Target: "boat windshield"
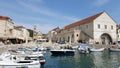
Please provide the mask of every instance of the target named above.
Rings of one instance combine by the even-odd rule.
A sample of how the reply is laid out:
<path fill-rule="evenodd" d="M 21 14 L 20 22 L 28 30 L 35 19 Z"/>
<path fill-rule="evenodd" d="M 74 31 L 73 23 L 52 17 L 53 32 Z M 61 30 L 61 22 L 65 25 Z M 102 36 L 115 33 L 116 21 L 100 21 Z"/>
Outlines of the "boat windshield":
<path fill-rule="evenodd" d="M 0 57 L 0 61 L 4 61 L 1 59 Z"/>

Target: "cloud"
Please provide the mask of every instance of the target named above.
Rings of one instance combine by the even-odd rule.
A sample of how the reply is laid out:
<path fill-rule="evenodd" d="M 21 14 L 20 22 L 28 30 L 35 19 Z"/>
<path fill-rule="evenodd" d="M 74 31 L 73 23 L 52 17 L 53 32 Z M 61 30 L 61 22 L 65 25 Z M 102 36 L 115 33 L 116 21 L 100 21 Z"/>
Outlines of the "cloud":
<path fill-rule="evenodd" d="M 27 9 L 34 12 L 43 14 L 44 15 L 55 15 L 53 14 L 49 11 L 43 7 L 39 6 L 39 7 L 29 2 L 27 2 L 27 3 L 23 1 L 17 0 L 18 4 Z"/>
<path fill-rule="evenodd" d="M 104 5 L 108 3 L 110 0 L 94 0 L 93 5 L 99 7 Z"/>
<path fill-rule="evenodd" d="M 16 0 L 18 3 L 18 1 L 21 2 L 19 1 L 24 2 L 30 4 L 34 4 L 41 3 L 44 1 L 42 0 Z"/>
<path fill-rule="evenodd" d="M 40 7 L 34 5 L 30 3 L 27 3 L 27 4 L 24 2 L 19 0 L 18 3 L 22 6 L 27 8 L 25 9 L 28 9 L 34 12 L 39 13 L 43 15 L 46 15 L 47 16 L 56 18 L 61 19 L 65 19 L 75 21 L 79 19 L 77 18 L 73 17 L 75 18 L 69 16 L 63 15 L 54 11 L 49 11 L 51 10 L 42 6 L 38 6 Z M 40 1 L 43 2 L 43 1 L 44 0 Z"/>
<path fill-rule="evenodd" d="M 32 29 L 33 27 L 33 25 L 37 24 L 37 26 L 40 26 L 38 28 L 41 32 L 46 33 L 52 29 L 56 27 L 56 25 L 62 27 L 63 25 L 64 27 L 66 23 L 69 23 L 79 20 L 79 19 L 73 16 L 68 16 L 64 14 L 63 14 L 56 10 L 54 12 L 54 9 L 44 7 L 45 3 L 44 0 L 13 0 L 15 1 L 10 1 L 10 3 L 5 1 L 2 1 L 0 4 L 0 9 L 1 7 L 0 11 L 2 15 L 3 14 L 7 16 L 8 16 L 13 19 L 14 23 L 17 25 L 24 25 L 24 27 Z M 44 2 L 44 6 L 43 4 Z M 6 4 L 8 5 L 5 5 Z"/>
<path fill-rule="evenodd" d="M 42 6 L 43 5 L 37 5 L 32 3 L 37 3 L 39 2 L 36 2 L 30 3 L 34 0 L 28 1 L 30 2 L 25 2 L 25 0 L 17 0 L 17 2 L 20 6 L 24 8 L 23 11 L 27 10 L 28 11 L 33 12 L 31 13 L 35 15 L 33 16 L 30 15 L 26 16 L 21 16 L 19 17 L 23 18 L 27 20 L 30 20 L 36 22 L 34 21 L 39 21 L 39 24 L 35 23 L 31 26 L 32 28 L 34 24 L 37 24 L 39 27 L 38 28 L 41 32 L 46 33 L 52 29 L 56 27 L 56 24 L 58 27 L 60 23 L 60 21 L 63 26 L 60 25 L 60 27 L 66 26 L 62 24 L 67 23 L 73 22 L 79 20 L 78 18 L 72 16 L 68 16 L 64 15 L 59 12 L 55 12 L 54 9 L 47 8 Z M 30 28 L 30 27 L 29 23 L 28 25 L 23 23 L 25 26 L 26 27 Z M 37 0 L 41 2 L 40 3 L 45 2 L 42 0 Z M 40 15 L 36 17 L 35 14 Z"/>

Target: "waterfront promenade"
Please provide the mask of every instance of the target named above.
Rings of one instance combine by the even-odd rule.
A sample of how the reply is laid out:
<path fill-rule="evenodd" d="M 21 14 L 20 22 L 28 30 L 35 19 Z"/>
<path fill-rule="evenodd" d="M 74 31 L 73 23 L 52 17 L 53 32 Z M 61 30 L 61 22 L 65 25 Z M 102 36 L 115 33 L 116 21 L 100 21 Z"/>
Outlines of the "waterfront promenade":
<path fill-rule="evenodd" d="M 30 48 L 38 46 L 48 47 L 49 46 L 54 46 L 55 47 L 60 45 L 65 47 L 71 45 L 69 44 L 64 44 L 50 43 L 49 42 L 47 43 L 38 44 L 31 42 L 33 43 L 29 43 L 25 44 L 27 43 L 21 44 L 16 44 L 2 45 L 0 47 L 0 53 L 10 50 L 18 49 L 19 48 Z M 111 45 L 107 45 L 97 44 L 89 44 L 89 46 L 96 48 L 104 48 L 108 49 L 110 46 Z M 73 46 L 79 45 L 81 44 L 76 43 L 78 44 L 70 44 Z"/>

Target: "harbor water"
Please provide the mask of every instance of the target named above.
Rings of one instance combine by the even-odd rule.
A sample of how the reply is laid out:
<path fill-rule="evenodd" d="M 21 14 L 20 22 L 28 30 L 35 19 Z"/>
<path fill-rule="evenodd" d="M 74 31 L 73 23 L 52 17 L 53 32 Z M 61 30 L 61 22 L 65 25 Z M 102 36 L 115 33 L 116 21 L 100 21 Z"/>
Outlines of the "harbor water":
<path fill-rule="evenodd" d="M 77 51 L 76 51 L 74 56 L 67 56 L 69 55 L 65 56 L 66 55 L 62 56 L 52 56 L 51 53 L 47 52 L 46 55 L 46 59 L 47 61 L 43 68 L 120 68 L 120 52 L 107 52 L 109 51 L 101 52 L 92 52 L 89 54 L 81 54 Z"/>
<path fill-rule="evenodd" d="M 36 67 L 32 67 L 35 68 L 120 68 L 120 52 L 110 52 L 106 51 L 102 52 L 92 52 L 89 54 L 80 54 L 77 50 L 74 55 L 52 55 L 49 51 L 45 53 L 46 60 L 46 64 L 45 62 L 44 66 L 38 67 L 40 66 Z M 6 68 L 6 67 L 0 67 L 1 68 Z M 11 68 L 12 67 L 8 67 L 7 68 Z"/>

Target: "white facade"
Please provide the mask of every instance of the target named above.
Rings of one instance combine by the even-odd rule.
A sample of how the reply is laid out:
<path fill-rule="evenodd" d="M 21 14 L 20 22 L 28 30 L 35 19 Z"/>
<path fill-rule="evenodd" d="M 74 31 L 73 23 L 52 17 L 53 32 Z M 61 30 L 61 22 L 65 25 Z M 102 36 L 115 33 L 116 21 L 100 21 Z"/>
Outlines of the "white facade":
<path fill-rule="evenodd" d="M 102 12 L 102 13 L 97 14 L 93 16 L 87 18 L 77 22 L 78 23 L 74 23 L 69 25 L 64 28 L 59 32 L 58 31 L 57 35 L 53 35 L 56 37 L 52 39 L 54 40 L 54 39 L 56 40 L 57 38 L 57 41 L 66 41 L 71 43 L 78 42 L 78 41 L 81 42 L 91 43 L 104 44 L 109 44 L 113 42 L 116 42 L 117 41 L 116 36 L 116 23 L 106 12 Z"/>
<path fill-rule="evenodd" d="M 106 13 L 104 11 L 104 13 L 100 15 L 97 19 L 94 20 L 94 40 L 99 41 L 101 40 L 101 37 L 100 39 L 101 35 L 106 34 L 110 36 L 111 38 L 111 42 L 116 42 L 117 41 L 116 36 L 116 31 L 117 27 L 116 29 L 116 24 L 114 20 Z M 98 28 L 98 25 L 100 25 L 100 28 Z M 101 41 L 101 42 L 102 42 L 103 41 Z"/>

